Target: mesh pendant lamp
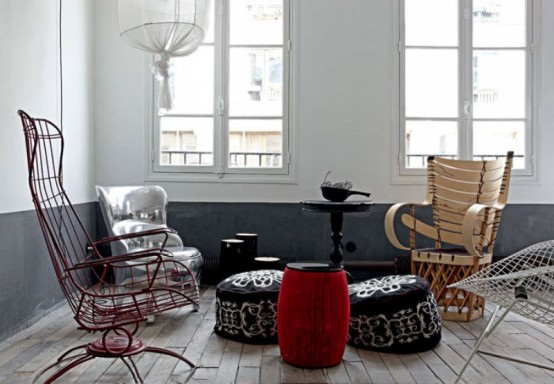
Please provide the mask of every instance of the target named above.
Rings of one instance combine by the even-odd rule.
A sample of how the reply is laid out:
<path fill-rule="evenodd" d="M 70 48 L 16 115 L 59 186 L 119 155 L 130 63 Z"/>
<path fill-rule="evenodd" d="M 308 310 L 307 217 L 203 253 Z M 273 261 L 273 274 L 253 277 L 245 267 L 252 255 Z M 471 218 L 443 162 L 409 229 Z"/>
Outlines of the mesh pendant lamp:
<path fill-rule="evenodd" d="M 118 22 L 120 35 L 123 41 L 135 48 L 161 56 L 152 66 L 153 72 L 160 82 L 158 106 L 168 110 L 172 108 L 172 97 L 169 85 L 169 62 L 171 57 L 184 56 L 194 52 L 202 42 L 207 31 L 209 19 L 210 0 L 118 0 L 117 5 Z"/>

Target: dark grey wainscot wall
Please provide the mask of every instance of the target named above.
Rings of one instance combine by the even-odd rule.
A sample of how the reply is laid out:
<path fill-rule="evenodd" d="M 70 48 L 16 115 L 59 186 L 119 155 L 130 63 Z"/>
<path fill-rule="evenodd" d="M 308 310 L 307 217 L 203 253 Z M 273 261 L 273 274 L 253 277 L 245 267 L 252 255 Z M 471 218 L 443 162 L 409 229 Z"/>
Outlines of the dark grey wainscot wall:
<path fill-rule="evenodd" d="M 35 212 L 29 211 L 0 214 L 0 341 L 4 340 L 39 320 L 59 307 L 63 302 L 63 295 L 55 276 Z M 97 204 L 93 202 L 75 206 L 91 237 L 96 237 L 96 216 Z"/>
<path fill-rule="evenodd" d="M 179 232 L 185 243 L 198 247 L 205 256 L 217 256 L 219 252 L 220 240 L 234 237 L 235 232 L 253 232 L 258 234 L 258 255 L 267 255 L 298 260 L 327 260 L 331 247 L 329 215 L 325 213 L 303 212 L 299 203 L 195 203 L 175 202 L 169 204 L 168 224 Z M 502 219 L 494 253 L 498 256 L 506 256 L 533 243 L 548 239 L 554 239 L 554 205 L 511 204 L 506 207 Z M 391 261 L 402 252 L 391 246 L 384 233 L 384 217 L 391 204 L 375 204 L 369 213 L 344 213 L 343 244 L 351 241 L 356 244 L 356 250 L 351 253 L 344 251 L 344 261 Z"/>
<path fill-rule="evenodd" d="M 199 248 L 207 259 L 218 259 L 221 239 L 232 238 L 236 232 L 252 232 L 258 234 L 258 255 L 278 256 L 284 260 L 313 261 L 327 261 L 331 245 L 329 215 L 324 213 L 302 212 L 300 203 L 201 203 L 171 202 L 168 211 L 168 224 L 178 231 L 186 244 Z M 0 253 L 2 260 L 0 271 L 0 341 L 4 340 L 38 320 L 62 304 L 63 296 L 55 278 L 34 211 L 0 214 Z M 512 204 L 505 209 L 495 249 L 495 256 L 505 256 L 536 242 L 554 238 L 554 226 L 551 222 L 554 217 L 554 205 Z M 352 242 L 356 245 L 354 252 L 344 252 L 344 262 L 392 262 L 396 256 L 402 254 L 388 243 L 384 233 L 383 224 L 385 214 L 391 204 L 376 204 L 369 213 L 350 213 L 344 215 L 343 243 Z M 76 207 L 92 237 L 97 238 L 105 236 L 106 232 L 97 203 L 87 203 Z"/>

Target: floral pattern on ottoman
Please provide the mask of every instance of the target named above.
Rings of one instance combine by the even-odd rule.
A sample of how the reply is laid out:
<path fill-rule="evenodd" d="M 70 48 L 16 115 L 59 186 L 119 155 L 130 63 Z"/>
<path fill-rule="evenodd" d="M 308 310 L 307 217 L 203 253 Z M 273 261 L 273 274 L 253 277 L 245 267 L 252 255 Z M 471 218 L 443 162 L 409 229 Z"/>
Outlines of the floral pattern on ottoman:
<path fill-rule="evenodd" d="M 441 321 L 433 294 L 429 289 L 429 285 L 425 279 L 412 275 L 400 276 L 396 275 L 373 279 L 357 284 L 352 284 L 349 289 L 351 304 L 351 312 L 348 342 L 358 347 L 384 352 L 403 353 L 410 353 L 423 351 L 434 347 L 441 340 Z"/>
<path fill-rule="evenodd" d="M 271 286 L 277 283 L 280 285 L 282 281 L 282 277 L 283 273 L 281 271 L 273 270 L 260 270 L 254 271 L 246 272 L 230 276 L 224 281 L 230 281 L 233 286 L 238 287 L 245 287 L 249 285 L 249 284 L 257 288 L 266 288 Z"/>
<path fill-rule="evenodd" d="M 371 279 L 358 284 L 354 284 L 349 287 L 349 294 L 355 293 L 357 297 L 365 298 L 366 297 L 370 297 L 378 292 L 382 292 L 384 294 L 395 292 L 401 289 L 403 285 L 416 283 L 415 275 L 406 275 L 402 276 L 398 275 L 392 275 L 377 279 Z"/>
<path fill-rule="evenodd" d="M 216 291 L 216 322 L 214 330 L 218 335 L 237 341 L 256 344 L 277 342 L 277 301 L 283 272 L 275 270 L 260 270 L 233 275 L 218 284 Z"/>

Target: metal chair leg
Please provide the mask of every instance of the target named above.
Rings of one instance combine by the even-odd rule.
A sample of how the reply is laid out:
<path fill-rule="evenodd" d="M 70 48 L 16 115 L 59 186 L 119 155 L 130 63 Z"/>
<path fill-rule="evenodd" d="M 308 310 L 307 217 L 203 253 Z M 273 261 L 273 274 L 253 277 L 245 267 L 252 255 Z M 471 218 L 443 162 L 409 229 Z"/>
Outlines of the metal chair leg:
<path fill-rule="evenodd" d="M 62 368 L 56 372 L 43 382 L 46 384 L 49 384 L 53 382 L 73 368 L 83 363 L 91 360 L 95 358 L 95 356 L 86 353 L 82 354 L 72 357 L 74 358 L 78 357 L 78 358 Z M 36 383 L 39 378 L 48 371 L 53 368 L 59 365 L 62 361 L 69 360 L 68 358 L 60 360 L 58 359 L 55 363 L 50 365 L 45 368 L 33 379 L 33 383 Z"/>
<path fill-rule="evenodd" d="M 484 340 L 490 335 L 503 320 L 518 300 L 514 299 L 511 304 L 507 307 L 501 315 L 496 322 L 494 322 L 497 314 L 500 308 L 498 305 L 492 315 L 485 328 L 479 337 L 472 351 L 458 375 L 456 380 L 454 384 L 459 383 L 463 374 L 469 365 L 472 359 L 476 353 L 486 353 L 479 350 L 479 348 Z"/>
<path fill-rule="evenodd" d="M 143 381 L 139 371 L 131 357 L 128 357 L 129 362 L 126 361 L 124 357 L 120 358 L 127 367 L 134 379 L 135 383 L 143 383 Z"/>
<path fill-rule="evenodd" d="M 158 347 L 150 346 L 145 349 L 145 352 L 151 352 L 171 356 L 183 361 L 189 365 L 192 369 L 195 369 L 196 367 L 192 362 L 183 356 L 177 353 L 167 349 Z"/>
<path fill-rule="evenodd" d="M 88 352 L 68 357 L 68 354 L 76 350 L 76 349 L 85 347 L 88 345 L 83 345 L 69 350 L 65 352 L 57 359 L 55 363 L 51 364 L 45 368 L 33 379 L 33 383 L 36 383 L 38 379 L 51 369 L 58 366 L 65 361 L 74 360 L 51 375 L 44 383 L 48 384 L 52 383 L 66 373 L 77 366 L 98 357 Z M 194 372 L 196 367 L 190 360 L 179 354 L 170 350 L 164 348 L 149 346 L 144 349 L 141 353 L 149 352 L 167 355 L 178 359 L 184 362 L 191 367 L 191 371 L 188 376 L 187 380 L 191 377 Z M 130 356 L 113 356 L 113 358 L 119 358 L 128 368 L 132 376 L 135 383 L 142 384 L 143 380 L 136 365 Z M 111 358 L 106 356 L 101 356 L 105 358 Z"/>

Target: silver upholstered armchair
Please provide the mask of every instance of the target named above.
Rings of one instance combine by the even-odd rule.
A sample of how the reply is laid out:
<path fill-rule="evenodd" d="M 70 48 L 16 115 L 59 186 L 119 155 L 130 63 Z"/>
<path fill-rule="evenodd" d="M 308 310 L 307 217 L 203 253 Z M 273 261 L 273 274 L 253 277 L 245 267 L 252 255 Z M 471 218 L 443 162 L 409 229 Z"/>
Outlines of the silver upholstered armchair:
<path fill-rule="evenodd" d="M 114 236 L 161 228 L 167 228 L 167 220 L 166 216 L 168 199 L 165 190 L 159 186 L 95 186 L 102 213 L 109 235 Z M 166 257 L 171 258 L 184 264 L 189 268 L 199 284 L 204 260 L 201 254 L 197 248 L 185 246 L 177 233 L 170 233 L 165 248 L 171 252 Z M 112 255 L 124 254 L 155 246 L 164 240 L 158 235 L 126 240 L 115 241 L 111 243 Z M 175 275 L 174 279 L 186 278 L 179 275 L 180 271 L 165 271 Z M 116 280 L 125 279 L 125 276 L 116 276 Z"/>

